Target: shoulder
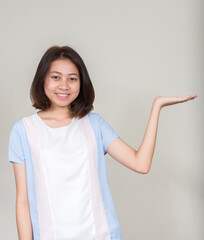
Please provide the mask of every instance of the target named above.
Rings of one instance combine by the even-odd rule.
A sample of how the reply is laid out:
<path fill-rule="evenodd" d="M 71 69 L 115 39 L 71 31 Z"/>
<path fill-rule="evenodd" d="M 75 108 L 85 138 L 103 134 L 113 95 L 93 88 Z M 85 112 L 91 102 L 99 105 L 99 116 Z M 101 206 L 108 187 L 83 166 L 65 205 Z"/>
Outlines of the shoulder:
<path fill-rule="evenodd" d="M 88 113 L 88 116 L 91 122 L 96 124 L 96 123 L 100 125 L 103 119 L 101 115 L 99 113 L 95 112 L 90 112 L 92 113 Z"/>
<path fill-rule="evenodd" d="M 95 112 L 90 112 L 89 114 L 88 112 L 88 117 L 91 119 L 99 119 L 100 118 L 100 114 Z"/>
<path fill-rule="evenodd" d="M 25 131 L 23 122 L 22 120 L 18 120 L 14 122 L 12 128 L 11 126 L 10 134 L 9 139 L 10 137 L 10 141 L 17 141 L 17 139 L 21 138 Z"/>
<path fill-rule="evenodd" d="M 15 121 L 13 124 L 12 129 L 17 130 L 17 131 L 21 129 L 23 126 L 23 120 L 22 119 Z"/>
<path fill-rule="evenodd" d="M 12 126 L 12 131 L 17 132 L 21 132 L 25 130 L 24 121 L 26 119 L 30 118 L 35 114 L 31 114 L 33 115 L 26 116 L 21 119 L 19 119 L 15 121 L 14 122 Z"/>

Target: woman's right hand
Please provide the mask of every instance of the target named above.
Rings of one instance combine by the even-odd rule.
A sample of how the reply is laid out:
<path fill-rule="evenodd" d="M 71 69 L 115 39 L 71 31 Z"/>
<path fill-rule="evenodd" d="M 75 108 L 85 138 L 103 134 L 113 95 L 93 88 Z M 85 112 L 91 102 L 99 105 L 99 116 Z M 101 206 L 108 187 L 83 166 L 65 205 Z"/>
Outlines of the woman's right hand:
<path fill-rule="evenodd" d="M 21 163 L 15 163 L 14 161 L 13 166 L 14 171 L 16 186 L 16 218 L 17 224 L 18 236 L 19 240 L 31 240 L 33 239 L 32 234 L 32 229 L 30 213 L 28 195 L 27 190 L 26 169 L 26 165 Z"/>

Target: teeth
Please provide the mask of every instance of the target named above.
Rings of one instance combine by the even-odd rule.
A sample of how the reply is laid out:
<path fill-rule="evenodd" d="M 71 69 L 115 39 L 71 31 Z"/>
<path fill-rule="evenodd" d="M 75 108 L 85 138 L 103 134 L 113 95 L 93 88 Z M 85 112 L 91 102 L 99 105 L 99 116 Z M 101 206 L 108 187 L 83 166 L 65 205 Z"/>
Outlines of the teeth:
<path fill-rule="evenodd" d="M 58 94 L 56 95 L 63 96 L 68 96 L 68 94 Z"/>

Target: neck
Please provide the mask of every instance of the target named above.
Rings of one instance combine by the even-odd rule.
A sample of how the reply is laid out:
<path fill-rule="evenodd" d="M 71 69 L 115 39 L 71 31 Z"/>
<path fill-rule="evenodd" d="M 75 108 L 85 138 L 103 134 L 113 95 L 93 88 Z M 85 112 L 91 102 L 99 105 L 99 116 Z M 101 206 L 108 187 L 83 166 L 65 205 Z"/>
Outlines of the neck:
<path fill-rule="evenodd" d="M 45 117 L 49 117 L 57 119 L 62 120 L 62 119 L 71 118 L 70 113 L 70 112 L 67 106 L 65 107 L 59 107 L 57 108 L 51 107 L 48 109 L 42 112 L 47 116 Z"/>

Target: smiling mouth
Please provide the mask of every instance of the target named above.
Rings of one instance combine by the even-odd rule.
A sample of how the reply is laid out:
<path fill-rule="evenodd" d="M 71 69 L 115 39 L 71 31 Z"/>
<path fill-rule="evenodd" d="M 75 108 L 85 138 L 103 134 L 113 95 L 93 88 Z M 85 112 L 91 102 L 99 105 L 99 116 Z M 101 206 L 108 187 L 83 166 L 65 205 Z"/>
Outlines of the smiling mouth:
<path fill-rule="evenodd" d="M 70 94 L 61 94 L 57 93 L 58 96 L 68 96 Z"/>
<path fill-rule="evenodd" d="M 62 94 L 56 93 L 57 97 L 60 99 L 64 100 L 68 98 L 70 94 Z"/>

